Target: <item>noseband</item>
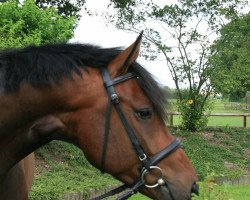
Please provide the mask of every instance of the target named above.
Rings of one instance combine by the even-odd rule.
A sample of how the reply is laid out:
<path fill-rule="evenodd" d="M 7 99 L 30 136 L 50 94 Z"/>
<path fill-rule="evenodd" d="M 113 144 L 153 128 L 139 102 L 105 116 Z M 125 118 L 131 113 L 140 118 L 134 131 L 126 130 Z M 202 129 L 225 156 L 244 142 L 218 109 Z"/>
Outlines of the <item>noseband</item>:
<path fill-rule="evenodd" d="M 126 191 L 121 197 L 118 197 L 118 200 L 122 200 L 128 198 L 137 192 L 140 188 L 144 186 L 148 188 L 155 188 L 166 184 L 164 180 L 162 169 L 155 165 L 160 161 L 172 153 L 180 147 L 180 140 L 177 138 L 173 140 L 173 142 L 162 150 L 151 157 L 149 157 L 140 144 L 138 139 L 133 129 L 130 125 L 125 115 L 124 114 L 120 105 L 119 98 L 114 88 L 114 84 L 115 85 L 134 78 L 139 78 L 133 73 L 127 73 L 123 75 L 117 77 L 113 79 L 111 79 L 107 68 L 103 67 L 101 70 L 105 88 L 106 88 L 108 95 L 108 102 L 106 116 L 105 129 L 103 145 L 102 151 L 101 166 L 101 170 L 103 173 L 105 169 L 105 165 L 106 151 L 108 142 L 110 122 L 111 108 L 113 104 L 118 114 L 125 129 L 135 151 L 141 163 L 141 175 L 138 180 L 130 189 L 127 185 L 123 185 L 105 194 L 91 200 L 98 200 L 103 199 L 121 192 Z M 157 182 L 151 185 L 147 184 L 145 180 L 146 176 L 153 172 L 158 172 L 159 176 Z"/>

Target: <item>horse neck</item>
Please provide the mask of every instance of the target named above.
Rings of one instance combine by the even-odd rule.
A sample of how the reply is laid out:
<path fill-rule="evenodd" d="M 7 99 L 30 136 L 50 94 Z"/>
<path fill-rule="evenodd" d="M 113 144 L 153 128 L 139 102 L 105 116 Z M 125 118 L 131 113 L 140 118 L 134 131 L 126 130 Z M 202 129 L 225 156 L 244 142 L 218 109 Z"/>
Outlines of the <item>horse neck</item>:
<path fill-rule="evenodd" d="M 74 138 L 69 138 L 66 132 L 64 125 L 59 116 L 69 113 L 76 112 L 83 107 L 91 107 L 95 99 L 93 96 L 93 86 L 97 86 L 97 82 L 101 80 L 97 70 L 92 70 L 93 72 L 89 73 L 85 73 L 84 79 L 79 76 L 73 75 L 73 80 L 64 79 L 60 85 L 52 84 L 48 87 L 38 89 L 26 84 L 21 85 L 19 90 L 15 92 L 5 93 L 0 94 L 0 165 L 0 176 L 7 170 L 23 158 L 38 148 L 54 139 L 58 139 L 73 142 Z M 98 87 L 102 86 L 101 82 Z M 93 77 L 96 78 L 93 82 Z"/>
<path fill-rule="evenodd" d="M 0 176 L 6 174 L 7 171 L 19 161 L 27 155 L 36 149 L 52 140 L 54 138 L 43 135 L 36 137 L 32 137 L 30 129 L 35 122 L 40 119 L 50 115 L 54 113 L 63 108 L 63 106 L 59 100 L 60 95 L 56 94 L 52 95 L 52 88 L 42 89 L 37 89 L 32 87 L 28 85 L 22 85 L 18 91 L 1 93 L 0 98 L 0 113 L 1 111 L 0 120 Z"/>
<path fill-rule="evenodd" d="M 29 126 L 37 119 L 43 115 L 45 115 L 49 112 L 44 108 L 46 104 L 48 104 L 39 92 L 34 89 L 29 88 L 29 91 L 27 86 L 23 86 L 18 91 L 5 93 L 1 93 L 0 100 L 0 113 L 1 111 L 0 120 L 0 165 L 1 167 L 0 172 L 0 176 L 5 173 L 24 156 L 29 152 L 23 152 L 22 147 L 26 148 L 25 142 L 26 141 Z M 33 100 L 27 97 L 29 93 L 33 96 Z M 45 109 L 41 113 L 41 108 Z M 37 101 L 38 97 L 41 101 Z"/>
<path fill-rule="evenodd" d="M 56 110 L 50 106 L 51 101 L 56 101 L 56 99 L 50 96 L 48 96 L 49 90 L 42 90 L 36 89 L 28 85 L 23 85 L 18 91 L 3 93 L 0 96 L 0 108 L 1 112 L 0 119 L 0 138 L 7 134 L 11 134 L 13 130 L 15 130 L 27 125 L 40 117 L 44 116 Z"/>

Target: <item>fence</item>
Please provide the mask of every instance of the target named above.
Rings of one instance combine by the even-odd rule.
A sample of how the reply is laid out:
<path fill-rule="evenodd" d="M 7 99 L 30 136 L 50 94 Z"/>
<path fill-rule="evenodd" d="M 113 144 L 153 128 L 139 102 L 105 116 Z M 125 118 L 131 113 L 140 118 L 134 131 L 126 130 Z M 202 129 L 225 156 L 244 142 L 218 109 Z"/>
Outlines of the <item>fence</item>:
<path fill-rule="evenodd" d="M 247 117 L 250 117 L 250 113 L 241 113 L 243 114 L 235 113 L 213 113 L 211 114 L 207 114 L 207 116 L 212 116 L 227 117 L 243 117 L 243 127 L 246 128 L 247 128 Z M 173 122 L 174 115 L 181 115 L 180 113 L 174 112 L 172 113 L 168 113 L 168 114 L 170 117 L 170 126 L 173 126 L 174 125 Z"/>

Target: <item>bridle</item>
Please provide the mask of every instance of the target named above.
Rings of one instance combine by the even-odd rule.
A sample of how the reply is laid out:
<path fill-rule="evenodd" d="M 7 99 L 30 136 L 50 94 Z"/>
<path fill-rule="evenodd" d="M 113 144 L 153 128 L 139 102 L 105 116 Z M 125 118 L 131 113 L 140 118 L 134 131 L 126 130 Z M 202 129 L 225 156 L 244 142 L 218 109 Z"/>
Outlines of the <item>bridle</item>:
<path fill-rule="evenodd" d="M 155 165 L 160 161 L 172 153 L 180 147 L 180 140 L 177 138 L 173 140 L 171 144 L 166 147 L 162 150 L 151 157 L 149 157 L 140 144 L 138 139 L 133 129 L 130 125 L 125 115 L 124 114 L 120 105 L 119 98 L 114 88 L 114 85 L 121 83 L 134 78 L 139 78 L 135 74 L 130 72 L 112 79 L 111 79 L 107 68 L 103 67 L 101 70 L 105 88 L 106 88 L 108 95 L 108 102 L 106 116 L 105 128 L 103 144 L 102 152 L 101 165 L 101 170 L 103 173 L 105 169 L 105 165 L 106 151 L 108 142 L 110 122 L 111 109 L 113 104 L 118 114 L 125 129 L 135 151 L 136 152 L 141 163 L 141 175 L 139 179 L 135 183 L 132 187 L 127 186 L 126 184 L 119 187 L 113 190 L 91 200 L 98 200 L 103 199 L 108 197 L 122 192 L 126 190 L 126 192 L 121 196 L 116 199 L 123 200 L 128 198 L 134 194 L 138 192 L 138 190 L 144 186 L 148 188 L 155 188 L 159 186 L 162 186 L 166 184 L 163 175 L 162 169 Z M 147 175 L 154 171 L 158 171 L 159 177 L 156 183 L 150 185 L 146 183 L 145 179 Z"/>

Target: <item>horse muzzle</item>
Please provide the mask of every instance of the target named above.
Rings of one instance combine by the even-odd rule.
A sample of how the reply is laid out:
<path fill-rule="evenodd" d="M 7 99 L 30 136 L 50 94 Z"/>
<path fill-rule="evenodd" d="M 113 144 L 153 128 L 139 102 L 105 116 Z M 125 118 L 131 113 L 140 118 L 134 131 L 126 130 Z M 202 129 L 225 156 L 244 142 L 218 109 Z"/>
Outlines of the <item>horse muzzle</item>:
<path fill-rule="evenodd" d="M 171 184 L 166 181 L 168 180 L 162 180 L 164 181 L 160 183 L 156 189 L 158 192 L 157 199 L 162 200 L 191 200 L 193 195 L 194 194 L 199 195 L 199 187 L 197 183 L 195 181 L 192 185 L 191 188 L 190 193 L 185 194 L 184 191 L 182 194 L 181 190 L 175 189 L 171 185 Z"/>

